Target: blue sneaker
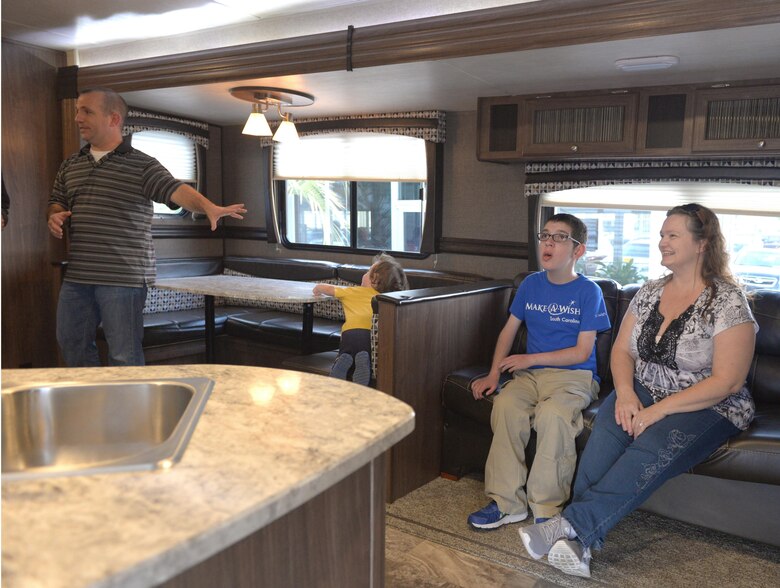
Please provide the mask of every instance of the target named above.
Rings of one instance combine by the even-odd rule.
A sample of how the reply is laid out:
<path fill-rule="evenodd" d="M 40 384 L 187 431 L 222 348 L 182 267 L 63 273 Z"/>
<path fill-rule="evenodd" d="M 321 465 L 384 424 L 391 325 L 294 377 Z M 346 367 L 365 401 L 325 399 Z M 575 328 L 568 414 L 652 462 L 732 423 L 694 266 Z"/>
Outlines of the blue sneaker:
<path fill-rule="evenodd" d="M 534 519 L 534 524 L 539 524 L 549 520 L 550 517 L 538 517 Z"/>
<path fill-rule="evenodd" d="M 482 509 L 471 514 L 467 519 L 468 524 L 477 529 L 494 529 L 507 524 L 520 522 L 526 519 L 528 515 L 528 512 L 517 514 L 506 514 L 501 512 L 496 502 L 492 501 Z"/>

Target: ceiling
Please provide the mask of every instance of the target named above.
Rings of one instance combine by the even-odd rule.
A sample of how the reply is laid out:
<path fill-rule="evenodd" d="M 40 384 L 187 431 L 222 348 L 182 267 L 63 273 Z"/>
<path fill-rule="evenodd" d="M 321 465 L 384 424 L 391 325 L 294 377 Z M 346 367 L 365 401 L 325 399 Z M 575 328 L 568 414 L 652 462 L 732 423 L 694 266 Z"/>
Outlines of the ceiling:
<path fill-rule="evenodd" d="M 231 97 L 228 91 L 233 86 L 260 85 L 291 88 L 315 95 L 315 103 L 294 113 L 302 117 L 431 109 L 450 111 L 475 111 L 477 97 L 702 82 L 780 77 L 780 24 L 772 24 L 532 50 L 332 72 L 124 93 L 126 100 L 134 106 L 181 114 L 219 125 L 242 124 L 250 110 L 249 104 Z M 178 39 L 186 39 L 188 48 L 208 42 L 230 45 L 266 38 L 343 29 L 348 24 L 375 24 L 513 3 L 507 0 L 436 1 L 376 0 L 277 0 L 268 3 L 251 0 L 136 0 L 131 4 L 136 15 L 166 14 L 196 27 L 194 13 L 178 11 L 208 7 L 207 23 L 196 32 L 180 30 L 166 20 L 162 26 L 166 34 L 155 33 L 151 21 L 134 24 L 114 7 L 121 3 L 90 0 L 2 0 L 2 36 L 27 43 L 68 51 L 72 59 L 98 59 L 117 54 L 132 59 L 147 55 L 151 48 L 172 53 Z M 680 64 L 669 70 L 627 73 L 618 71 L 613 64 L 619 58 L 674 54 Z M 89 43 L 82 41 L 86 24 L 111 24 L 107 33 L 91 31 Z M 171 30 L 181 35 L 170 37 Z"/>

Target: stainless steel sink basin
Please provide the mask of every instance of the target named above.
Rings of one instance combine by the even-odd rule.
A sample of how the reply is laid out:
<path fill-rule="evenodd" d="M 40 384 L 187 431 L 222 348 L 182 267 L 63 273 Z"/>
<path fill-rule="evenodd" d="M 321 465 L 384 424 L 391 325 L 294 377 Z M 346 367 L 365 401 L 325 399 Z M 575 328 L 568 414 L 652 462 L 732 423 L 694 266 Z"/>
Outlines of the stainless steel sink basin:
<path fill-rule="evenodd" d="M 69 382 L 46 385 L 22 386 L 2 390 L 2 481 L 34 479 L 42 477 L 167 468 L 180 460 L 214 384 L 212 380 L 204 378 L 177 378 L 173 379 L 119 381 L 96 383 Z"/>

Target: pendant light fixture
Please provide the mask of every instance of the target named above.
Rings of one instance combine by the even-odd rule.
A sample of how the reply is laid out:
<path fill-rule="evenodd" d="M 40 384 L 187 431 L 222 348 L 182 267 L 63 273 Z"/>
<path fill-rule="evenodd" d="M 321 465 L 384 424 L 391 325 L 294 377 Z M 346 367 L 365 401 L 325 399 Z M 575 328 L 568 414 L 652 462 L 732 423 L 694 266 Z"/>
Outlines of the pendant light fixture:
<path fill-rule="evenodd" d="M 239 99 L 252 102 L 253 109 L 241 133 L 255 136 L 268 137 L 273 135 L 273 141 L 287 141 L 298 140 L 298 134 L 289 112 L 282 110 L 293 107 L 307 106 L 315 103 L 312 95 L 297 91 L 277 88 L 257 86 L 246 86 L 229 89 L 231 95 Z M 271 129 L 265 114 L 271 106 L 276 106 L 281 121 L 274 134 Z"/>

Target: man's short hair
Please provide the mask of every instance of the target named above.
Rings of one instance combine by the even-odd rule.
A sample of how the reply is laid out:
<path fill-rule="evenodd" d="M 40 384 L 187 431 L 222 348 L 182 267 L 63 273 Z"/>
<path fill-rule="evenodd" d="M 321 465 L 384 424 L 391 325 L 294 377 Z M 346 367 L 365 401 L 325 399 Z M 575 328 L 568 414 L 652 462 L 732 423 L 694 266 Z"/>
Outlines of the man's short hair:
<path fill-rule="evenodd" d="M 79 94 L 80 96 L 85 94 L 94 93 L 101 93 L 103 96 L 103 104 L 104 112 L 109 113 L 115 112 L 119 114 L 121 118 L 121 123 L 123 125 L 128 112 L 128 106 L 127 104 L 120 94 L 108 88 L 100 87 L 95 87 L 82 90 Z"/>

